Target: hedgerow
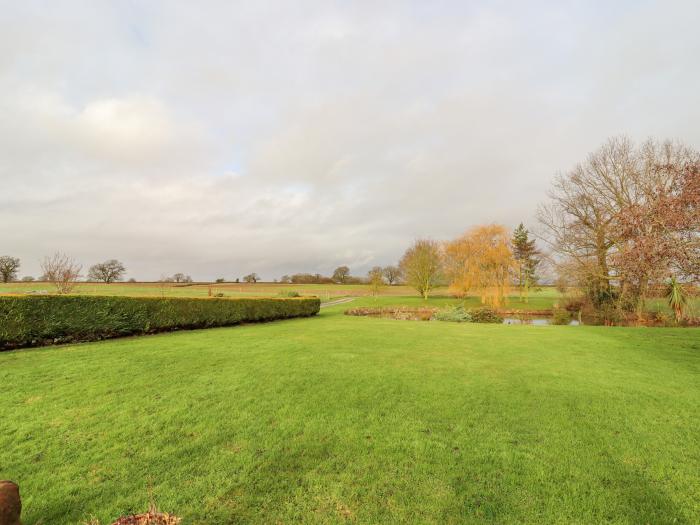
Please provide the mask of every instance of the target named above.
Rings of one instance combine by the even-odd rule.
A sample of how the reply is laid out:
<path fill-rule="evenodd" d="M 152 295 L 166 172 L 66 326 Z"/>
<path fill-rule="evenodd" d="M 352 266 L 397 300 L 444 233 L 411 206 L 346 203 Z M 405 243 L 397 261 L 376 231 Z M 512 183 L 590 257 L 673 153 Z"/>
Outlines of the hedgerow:
<path fill-rule="evenodd" d="M 84 341 L 90 341 L 123 336 L 176 330 L 228 326 L 243 323 L 269 321 L 288 318 L 313 316 L 319 311 L 321 301 L 317 298 L 234 298 L 229 299 L 128 297 L 96 296 L 0 296 L 0 349 Z"/>

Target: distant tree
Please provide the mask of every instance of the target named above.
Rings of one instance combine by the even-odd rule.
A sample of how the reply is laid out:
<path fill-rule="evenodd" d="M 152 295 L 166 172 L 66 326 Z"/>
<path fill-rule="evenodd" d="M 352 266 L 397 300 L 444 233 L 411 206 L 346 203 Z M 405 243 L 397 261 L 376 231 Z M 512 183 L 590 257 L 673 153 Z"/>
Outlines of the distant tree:
<path fill-rule="evenodd" d="M 511 246 L 516 269 L 520 299 L 522 301 L 528 302 L 529 291 L 531 287 L 536 286 L 538 280 L 537 273 L 537 268 L 541 261 L 538 256 L 540 252 L 536 247 L 535 240 L 530 238 L 528 231 L 521 222 L 518 227 L 514 230 L 511 242 Z"/>
<path fill-rule="evenodd" d="M 20 279 L 24 282 L 31 282 L 35 281 L 35 278 L 32 276 L 25 276 Z"/>
<path fill-rule="evenodd" d="M 390 286 L 396 284 L 400 281 L 401 277 L 401 269 L 397 266 L 389 265 L 384 268 L 383 271 L 384 276 L 387 282 Z"/>
<path fill-rule="evenodd" d="M 235 281 L 235 283 L 240 283 L 240 279 L 238 278 L 236 278 Z"/>
<path fill-rule="evenodd" d="M 415 241 L 413 245 L 406 251 L 400 262 L 400 267 L 405 280 L 411 286 L 418 291 L 423 298 L 427 299 L 432 289 L 438 284 L 441 274 L 442 267 L 441 262 L 441 252 L 439 243 L 435 241 L 427 239 L 421 239 Z"/>
<path fill-rule="evenodd" d="M 126 270 L 124 266 L 120 261 L 113 259 L 93 265 L 89 270 L 88 275 L 88 280 L 103 282 L 107 284 L 122 280 Z"/>
<path fill-rule="evenodd" d="M 243 280 L 248 283 L 255 283 L 259 280 L 259 276 L 255 273 L 254 272 L 252 273 L 247 275 L 243 277 Z"/>
<path fill-rule="evenodd" d="M 184 279 L 181 281 L 184 283 L 191 283 L 193 282 L 193 278 L 189 275 L 185 275 Z"/>
<path fill-rule="evenodd" d="M 129 278 L 127 282 L 130 283 L 136 283 L 137 281 L 136 279 L 132 277 L 133 278 Z"/>
<path fill-rule="evenodd" d="M 221 278 L 217 278 L 215 282 L 219 284 L 225 282 L 225 280 L 222 276 Z"/>
<path fill-rule="evenodd" d="M 178 272 L 179 273 L 175 273 L 172 277 L 172 279 L 175 283 L 179 283 L 184 282 L 186 277 L 184 273 Z"/>
<path fill-rule="evenodd" d="M 283 275 L 280 279 L 280 283 L 291 283 L 292 281 L 291 277 L 288 275 Z"/>
<path fill-rule="evenodd" d="M 59 294 L 68 294 L 74 289 L 80 276 L 81 266 L 74 261 L 74 259 L 60 252 L 56 252 L 53 256 L 45 258 L 41 264 L 43 275 L 43 279 L 54 284 Z"/>
<path fill-rule="evenodd" d="M 19 258 L 8 256 L 0 256 L 0 280 L 5 283 L 15 280 L 20 266 L 20 262 Z"/>
<path fill-rule="evenodd" d="M 348 266 L 338 266 L 334 271 L 332 277 L 333 281 L 340 284 L 346 284 L 347 281 L 350 274 L 350 270 Z"/>
<path fill-rule="evenodd" d="M 367 281 L 369 285 L 371 294 L 374 296 L 378 295 L 385 283 L 384 280 L 384 274 L 383 269 L 379 266 L 375 266 L 368 272 Z"/>

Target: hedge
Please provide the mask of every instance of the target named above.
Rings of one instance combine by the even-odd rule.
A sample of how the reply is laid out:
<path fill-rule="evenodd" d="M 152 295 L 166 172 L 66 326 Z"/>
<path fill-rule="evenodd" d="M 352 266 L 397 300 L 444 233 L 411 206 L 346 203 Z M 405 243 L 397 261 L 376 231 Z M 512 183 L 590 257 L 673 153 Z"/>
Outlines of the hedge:
<path fill-rule="evenodd" d="M 83 296 L 0 296 L 0 349 L 72 342 L 92 341 L 115 337 L 187 329 L 229 326 L 243 323 L 269 321 L 288 318 L 313 316 L 319 312 L 320 302 L 319 298 L 240 298 L 226 299 L 204 298 L 178 298 Z"/>

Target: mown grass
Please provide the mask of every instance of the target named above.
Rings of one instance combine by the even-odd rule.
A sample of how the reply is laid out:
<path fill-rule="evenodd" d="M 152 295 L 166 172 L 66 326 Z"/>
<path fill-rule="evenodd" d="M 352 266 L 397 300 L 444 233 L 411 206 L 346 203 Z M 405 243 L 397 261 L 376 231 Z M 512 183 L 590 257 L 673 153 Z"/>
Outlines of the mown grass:
<path fill-rule="evenodd" d="M 24 495 L 24 525 L 78 523 L 94 515 L 107 524 L 118 515 L 147 508 L 150 490 L 160 508 L 182 515 L 189 524 L 272 523 L 697 523 L 700 512 L 700 331 L 693 329 L 501 326 L 382 320 L 342 316 L 347 304 L 324 309 L 318 318 L 6 353 L 0 354 L 0 383 L 4 399 L 0 405 L 0 477 L 19 481 Z"/>

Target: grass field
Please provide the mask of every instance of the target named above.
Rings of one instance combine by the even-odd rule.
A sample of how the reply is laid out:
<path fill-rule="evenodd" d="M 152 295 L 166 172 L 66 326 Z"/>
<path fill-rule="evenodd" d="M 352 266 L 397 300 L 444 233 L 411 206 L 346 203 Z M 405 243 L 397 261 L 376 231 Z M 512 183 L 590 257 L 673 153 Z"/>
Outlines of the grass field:
<path fill-rule="evenodd" d="M 151 497 L 161 508 L 184 516 L 185 524 L 272 523 L 699 523 L 700 511 L 700 332 L 696 329 L 502 326 L 383 320 L 342 316 L 347 304 L 324 309 L 317 318 L 117 340 L 107 342 L 0 353 L 0 477 L 19 481 L 24 495 L 24 525 L 79 523 L 95 516 L 105 525 L 118 515 L 147 508 Z"/>

